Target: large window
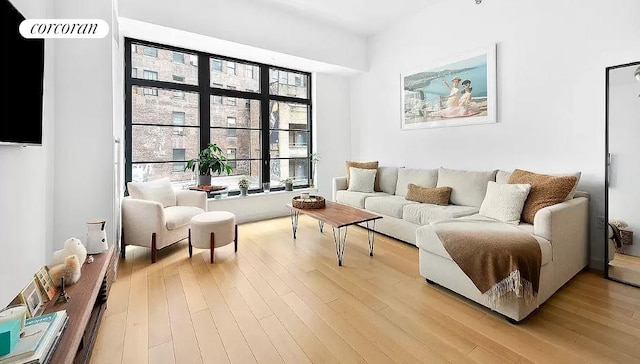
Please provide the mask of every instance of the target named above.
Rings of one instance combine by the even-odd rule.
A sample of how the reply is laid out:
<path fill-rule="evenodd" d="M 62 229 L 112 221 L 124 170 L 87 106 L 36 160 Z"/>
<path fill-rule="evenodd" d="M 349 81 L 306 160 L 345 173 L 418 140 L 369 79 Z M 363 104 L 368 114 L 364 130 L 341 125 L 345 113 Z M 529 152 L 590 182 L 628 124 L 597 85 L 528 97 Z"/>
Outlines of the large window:
<path fill-rule="evenodd" d="M 311 121 L 310 74 L 303 72 L 237 59 L 140 41 L 127 39 L 126 66 L 126 120 L 125 137 L 126 181 L 146 181 L 168 176 L 176 188 L 194 184 L 196 176 L 191 170 L 184 171 L 185 162 L 193 158 L 210 143 L 215 143 L 224 151 L 233 169 L 231 175 L 213 176 L 212 184 L 229 186 L 231 190 L 237 189 L 237 183 L 242 175 L 249 176 L 252 189 L 267 181 L 277 188 L 283 178 L 293 177 L 297 186 L 307 186 L 312 172 L 309 157 L 311 150 Z"/>

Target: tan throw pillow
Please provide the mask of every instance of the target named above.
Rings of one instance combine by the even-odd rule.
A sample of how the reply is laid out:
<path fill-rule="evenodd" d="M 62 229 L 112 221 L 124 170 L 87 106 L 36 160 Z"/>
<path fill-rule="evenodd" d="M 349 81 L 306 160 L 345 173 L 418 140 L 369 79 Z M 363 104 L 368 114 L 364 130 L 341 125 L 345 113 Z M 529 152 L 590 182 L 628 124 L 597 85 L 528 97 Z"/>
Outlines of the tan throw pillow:
<path fill-rule="evenodd" d="M 407 185 L 408 187 L 407 193 L 405 198 L 406 200 L 439 205 L 448 205 L 452 190 L 452 187 L 421 187 L 411 183 Z"/>
<path fill-rule="evenodd" d="M 349 186 L 350 180 L 350 168 L 352 167 L 362 169 L 373 169 L 378 170 L 378 161 L 366 162 L 346 161 L 346 166 L 347 172 L 346 176 L 347 180 L 347 186 Z M 374 183 L 374 191 L 378 192 L 381 191 L 379 183 L 379 178 L 377 172 Z"/>
<path fill-rule="evenodd" d="M 540 209 L 563 202 L 574 187 L 577 182 L 577 176 L 555 176 L 540 174 L 522 170 L 516 169 L 509 178 L 508 184 L 530 184 L 531 188 L 523 209 L 522 216 L 522 221 L 533 224 L 535 215 Z"/>

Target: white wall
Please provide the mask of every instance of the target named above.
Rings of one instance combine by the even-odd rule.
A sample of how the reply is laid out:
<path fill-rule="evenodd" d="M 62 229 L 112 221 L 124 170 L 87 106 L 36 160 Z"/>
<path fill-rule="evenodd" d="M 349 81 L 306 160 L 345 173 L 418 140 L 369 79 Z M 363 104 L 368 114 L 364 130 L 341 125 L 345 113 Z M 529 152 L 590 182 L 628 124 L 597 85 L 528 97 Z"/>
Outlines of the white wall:
<path fill-rule="evenodd" d="M 0 230 L 3 234 L 0 243 L 0 307 L 8 304 L 33 277 L 36 271 L 46 263 L 46 256 L 52 248 L 52 243 L 53 159 L 54 142 L 53 137 L 54 123 L 54 76 L 53 63 L 54 51 L 53 42 L 46 41 L 45 49 L 43 123 L 43 146 L 23 147 L 0 146 L 0 167 L 5 178 L 0 179 L 0 189 L 3 193 L 0 205 Z M 10 0 L 12 4 L 27 18 L 45 18 L 52 12 L 47 1 Z"/>
<path fill-rule="evenodd" d="M 381 164 L 414 167 L 443 167 L 478 170 L 519 168 L 548 173 L 582 171 L 580 189 L 591 192 L 592 266 L 603 269 L 603 249 L 602 232 L 595 229 L 595 216 L 604 214 L 604 79 L 606 66 L 640 59 L 640 49 L 638 45 L 640 2 L 633 0 L 603 1 L 549 0 L 526 1 L 498 0 L 485 1 L 480 6 L 469 0 L 455 0 L 439 3 L 406 19 L 400 24 L 370 40 L 370 72 L 354 78 L 351 83 L 351 158 L 363 160 L 379 160 Z M 498 124 L 406 131 L 400 131 L 400 73 L 416 69 L 491 43 L 497 43 L 498 85 Z"/>
<path fill-rule="evenodd" d="M 122 17 L 130 18 L 256 47 L 351 68 L 363 70 L 367 68 L 366 42 L 364 37 L 323 24 L 295 13 L 286 11 L 261 2 L 246 0 L 185 0 L 180 2 L 178 7 L 176 2 L 164 0 L 121 1 L 119 12 Z"/>
<path fill-rule="evenodd" d="M 313 84 L 315 98 L 313 107 L 314 113 L 313 145 L 321 159 L 316 166 L 316 178 L 315 182 L 319 195 L 331 200 L 332 193 L 331 178 L 344 175 L 346 171 L 345 162 L 350 156 L 350 112 L 349 79 L 324 73 L 316 73 Z"/>
<path fill-rule="evenodd" d="M 113 137 L 112 39 L 110 34 L 104 39 L 57 39 L 55 56 L 56 104 L 55 117 L 56 121 L 55 140 L 54 245 L 60 248 L 66 239 L 73 236 L 86 241 L 86 221 L 98 218 L 107 219 L 107 238 L 110 243 L 115 240 L 113 209 L 114 194 Z M 101 18 L 111 25 L 112 11 L 112 0 L 85 1 L 75 0 L 56 0 L 54 14 L 55 18 Z"/>
<path fill-rule="evenodd" d="M 610 80 L 609 123 L 609 150 L 612 156 L 609 195 L 609 219 L 625 220 L 629 225 L 628 229 L 634 232 L 633 245 L 624 246 L 625 254 L 640 256 L 640 211 L 637 207 L 637 203 L 640 199 L 640 190 L 637 183 L 640 178 L 640 144 L 637 139 L 640 134 L 640 83 L 634 77 L 634 72 L 640 65 L 636 65 L 612 70 Z"/>

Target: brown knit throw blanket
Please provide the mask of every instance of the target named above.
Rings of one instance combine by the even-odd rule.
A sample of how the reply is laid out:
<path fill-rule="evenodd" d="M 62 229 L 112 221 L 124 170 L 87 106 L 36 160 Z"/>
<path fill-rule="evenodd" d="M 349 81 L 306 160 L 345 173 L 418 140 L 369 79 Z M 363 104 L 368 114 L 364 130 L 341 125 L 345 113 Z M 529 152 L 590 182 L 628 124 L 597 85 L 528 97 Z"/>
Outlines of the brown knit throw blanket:
<path fill-rule="evenodd" d="M 541 250 L 539 244 L 533 236 L 509 224 L 484 220 L 463 219 L 437 221 L 431 224 L 446 250 L 455 262 L 470 279 L 484 296 L 489 304 L 494 307 L 504 301 L 523 297 L 527 303 L 534 302 L 538 292 L 541 263 Z"/>

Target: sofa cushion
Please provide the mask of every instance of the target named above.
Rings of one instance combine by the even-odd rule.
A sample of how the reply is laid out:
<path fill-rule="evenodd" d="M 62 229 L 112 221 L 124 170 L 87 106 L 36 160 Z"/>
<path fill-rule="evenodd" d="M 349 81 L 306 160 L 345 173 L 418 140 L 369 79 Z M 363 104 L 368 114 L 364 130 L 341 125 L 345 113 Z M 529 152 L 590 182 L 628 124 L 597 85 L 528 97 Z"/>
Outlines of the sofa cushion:
<path fill-rule="evenodd" d="M 398 173 L 397 182 L 395 191 L 395 195 L 400 196 L 406 196 L 408 189 L 408 184 L 411 183 L 423 187 L 436 187 L 438 176 L 438 169 L 419 169 L 399 168 Z"/>
<path fill-rule="evenodd" d="M 524 206 L 522 216 L 522 220 L 529 223 L 533 223 L 535 215 L 540 209 L 565 201 L 566 197 L 573 189 L 578 179 L 574 176 L 555 176 L 540 174 L 522 170 L 516 169 L 509 178 L 509 183 L 526 183 L 531 184 L 531 189 Z"/>
<path fill-rule="evenodd" d="M 174 206 L 176 205 L 176 195 L 168 177 L 164 177 L 159 179 L 147 182 L 127 182 L 127 189 L 131 198 L 159 202 L 165 207 Z"/>
<path fill-rule="evenodd" d="M 445 206 L 449 204 L 449 201 L 452 189 L 449 187 L 421 187 L 411 183 L 408 186 L 408 191 L 406 196 L 406 200 L 419 202 L 422 203 L 441 205 Z"/>
<path fill-rule="evenodd" d="M 401 196 L 378 196 L 374 197 L 368 197 L 365 201 L 365 206 L 366 210 L 400 219 L 402 219 L 403 215 L 403 207 L 410 204 L 418 204 L 417 202 L 409 201 Z"/>
<path fill-rule="evenodd" d="M 166 222 L 166 226 L 168 230 L 173 230 L 184 226 L 189 224 L 192 217 L 206 211 L 198 207 L 190 206 L 172 206 L 164 209 L 165 218 Z"/>
<path fill-rule="evenodd" d="M 568 173 L 549 174 L 555 176 L 576 176 L 576 182 L 573 188 L 569 193 L 565 199 L 565 202 L 574 198 L 577 192 L 578 185 L 581 176 L 581 172 L 572 172 Z M 509 183 L 509 179 L 513 171 L 507 171 L 499 170 L 496 175 L 496 182 L 502 184 Z"/>
<path fill-rule="evenodd" d="M 444 247 L 442 243 L 433 229 L 430 225 L 419 227 L 416 231 L 417 246 L 421 249 L 449 260 L 453 260 Z M 540 247 L 542 255 L 541 260 L 541 265 L 544 266 L 552 260 L 552 247 L 550 242 L 543 238 L 533 235 Z M 479 215 L 474 215 L 472 219 L 477 220 Z"/>
<path fill-rule="evenodd" d="M 451 203 L 457 205 L 480 207 L 485 196 L 488 182 L 495 181 L 496 170 L 490 171 L 474 171 L 456 170 L 441 168 L 438 171 L 437 187 L 452 187 Z"/>
<path fill-rule="evenodd" d="M 398 172 L 399 168 L 395 167 L 378 167 L 378 178 L 381 192 L 383 192 L 391 194 L 395 194 L 398 176 Z"/>
<path fill-rule="evenodd" d="M 412 204 L 404 206 L 402 218 L 409 222 L 420 225 L 425 225 L 432 221 L 438 220 L 455 218 L 470 215 L 476 214 L 479 210 L 475 207 L 451 205 L 443 206 L 431 204 Z"/>
<path fill-rule="evenodd" d="M 370 193 L 374 192 L 374 182 L 377 174 L 377 170 L 371 169 L 363 169 L 352 167 L 350 167 L 350 180 L 349 185 L 347 190 L 349 191 Z"/>
<path fill-rule="evenodd" d="M 492 218 L 511 224 L 519 224 L 524 204 L 531 187 L 529 184 L 499 184 L 489 180 L 486 194 L 479 211 L 480 215 Z"/>
<path fill-rule="evenodd" d="M 496 174 L 496 183 L 503 184 L 507 184 L 510 176 L 511 176 L 512 171 L 510 171 L 498 170 Z"/>
<path fill-rule="evenodd" d="M 336 192 L 336 202 L 346 204 L 355 207 L 361 208 L 365 209 L 365 200 L 370 197 L 377 196 L 388 196 L 390 195 L 382 192 L 365 193 L 361 192 L 356 192 L 341 190 Z"/>
<path fill-rule="evenodd" d="M 350 183 L 350 169 L 351 167 L 363 169 L 375 169 L 377 172 L 378 166 L 378 161 L 366 162 L 346 161 L 346 167 L 347 187 Z M 374 184 L 374 191 L 380 191 L 379 183 L 377 173 Z"/>

